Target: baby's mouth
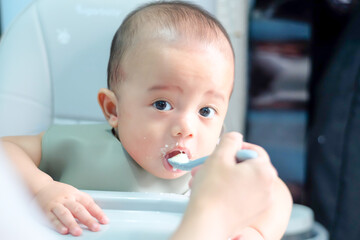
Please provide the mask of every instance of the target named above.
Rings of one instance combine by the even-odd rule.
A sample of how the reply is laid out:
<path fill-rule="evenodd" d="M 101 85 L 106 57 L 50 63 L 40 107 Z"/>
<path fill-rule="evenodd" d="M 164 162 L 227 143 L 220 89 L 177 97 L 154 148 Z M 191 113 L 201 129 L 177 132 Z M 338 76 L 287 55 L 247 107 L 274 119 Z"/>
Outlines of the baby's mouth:
<path fill-rule="evenodd" d="M 186 154 L 185 151 L 176 150 L 172 152 L 170 152 L 170 153 L 166 155 L 166 158 L 167 160 L 173 157 L 174 157 L 179 154 Z"/>
<path fill-rule="evenodd" d="M 171 168 L 168 170 L 176 171 L 180 171 L 175 168 L 170 164 L 169 159 L 173 158 L 173 159 L 177 158 L 181 156 L 182 159 L 187 159 L 189 162 L 190 156 L 189 151 L 186 149 L 177 149 L 175 150 L 174 150 L 165 155 L 165 159 L 167 164 L 166 165 Z"/>

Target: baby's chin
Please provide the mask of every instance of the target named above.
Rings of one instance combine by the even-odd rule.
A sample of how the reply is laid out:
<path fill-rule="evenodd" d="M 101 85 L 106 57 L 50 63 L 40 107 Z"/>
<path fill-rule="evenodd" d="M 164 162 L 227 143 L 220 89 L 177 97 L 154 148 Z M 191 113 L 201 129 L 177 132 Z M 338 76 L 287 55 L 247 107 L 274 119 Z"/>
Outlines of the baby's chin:
<path fill-rule="evenodd" d="M 188 173 L 187 171 L 183 171 L 178 169 L 174 169 L 170 164 L 165 158 L 161 157 L 161 158 L 156 160 L 160 162 L 160 164 L 152 164 L 154 165 L 147 164 L 150 162 L 145 162 L 143 161 L 139 162 L 134 157 L 135 162 L 136 162 L 146 171 L 156 177 L 163 179 L 167 179 L 169 180 L 178 178 Z"/>
<path fill-rule="evenodd" d="M 159 175 L 159 178 L 166 180 L 170 180 L 177 179 L 184 176 L 186 173 L 185 171 L 184 173 L 180 174 L 174 174 L 170 176 L 166 176 L 160 177 Z"/>
<path fill-rule="evenodd" d="M 149 172 L 153 175 L 157 177 L 162 179 L 166 179 L 170 180 L 172 179 L 176 179 L 183 176 L 184 175 L 188 173 L 189 172 L 178 170 L 172 171 L 166 170 L 164 169 L 163 171 L 159 172 L 160 171 L 154 172 Z"/>
<path fill-rule="evenodd" d="M 155 169 L 148 169 L 148 171 L 145 167 L 144 170 L 148 172 L 154 176 L 163 179 L 168 179 L 166 180 L 176 179 L 188 173 L 188 172 L 180 170 L 174 170 L 171 166 L 171 169 L 168 169 L 164 167 L 159 166 L 159 168 Z"/>

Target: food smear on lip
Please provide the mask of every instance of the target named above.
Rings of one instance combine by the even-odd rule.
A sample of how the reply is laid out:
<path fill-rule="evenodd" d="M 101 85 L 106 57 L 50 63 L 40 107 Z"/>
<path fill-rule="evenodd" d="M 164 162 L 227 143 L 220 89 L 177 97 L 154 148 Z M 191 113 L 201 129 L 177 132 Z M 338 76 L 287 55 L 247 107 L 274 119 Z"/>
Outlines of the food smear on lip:
<path fill-rule="evenodd" d="M 172 162 L 179 163 L 177 164 L 188 163 L 190 161 L 186 153 L 180 153 L 168 159 L 169 163 L 170 161 Z M 178 170 L 174 167 L 173 170 L 174 171 Z"/>

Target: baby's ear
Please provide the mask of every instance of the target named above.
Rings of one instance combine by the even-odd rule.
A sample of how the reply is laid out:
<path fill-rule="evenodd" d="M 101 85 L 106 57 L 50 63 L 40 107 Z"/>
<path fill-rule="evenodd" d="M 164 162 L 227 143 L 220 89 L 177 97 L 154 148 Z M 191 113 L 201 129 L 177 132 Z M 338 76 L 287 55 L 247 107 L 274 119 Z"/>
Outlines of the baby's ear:
<path fill-rule="evenodd" d="M 108 89 L 102 88 L 101 88 L 98 93 L 98 102 L 101 108 L 104 115 L 108 122 L 113 128 L 117 128 L 118 121 L 117 106 L 117 99 L 114 92 Z"/>

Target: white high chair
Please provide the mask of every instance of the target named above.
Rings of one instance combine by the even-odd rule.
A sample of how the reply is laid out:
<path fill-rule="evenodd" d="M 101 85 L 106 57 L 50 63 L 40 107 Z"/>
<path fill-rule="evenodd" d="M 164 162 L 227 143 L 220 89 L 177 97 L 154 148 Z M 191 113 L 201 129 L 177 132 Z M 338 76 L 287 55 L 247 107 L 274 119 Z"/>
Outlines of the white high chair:
<path fill-rule="evenodd" d="M 32 3 L 12 24 L 1 40 L 0 45 L 0 136 L 12 135 L 35 134 L 47 129 L 51 123 L 69 123 L 98 122 L 105 121 L 97 102 L 97 93 L 100 87 L 106 87 L 107 77 L 107 65 L 112 37 L 126 15 L 137 6 L 148 1 L 144 0 L 123 1 L 113 0 L 37 0 Z"/>

